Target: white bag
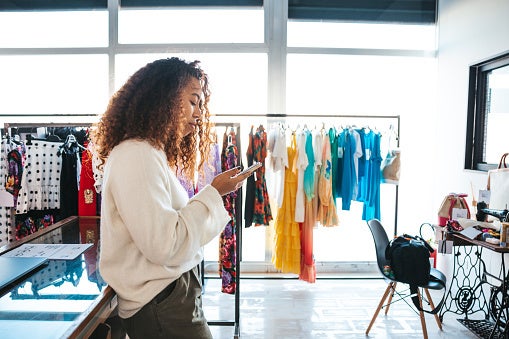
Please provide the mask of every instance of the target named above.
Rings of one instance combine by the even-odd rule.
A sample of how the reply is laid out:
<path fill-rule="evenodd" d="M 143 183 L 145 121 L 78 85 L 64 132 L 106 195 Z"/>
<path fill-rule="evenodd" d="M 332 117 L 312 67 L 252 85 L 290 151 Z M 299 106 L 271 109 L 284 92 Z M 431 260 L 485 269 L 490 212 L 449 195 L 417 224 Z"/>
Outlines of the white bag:
<path fill-rule="evenodd" d="M 507 209 L 509 206 L 509 169 L 506 163 L 506 159 L 509 155 L 509 153 L 504 153 L 501 158 L 497 169 L 490 170 L 488 173 L 488 181 L 487 188 L 490 192 L 490 198 L 489 209 Z"/>

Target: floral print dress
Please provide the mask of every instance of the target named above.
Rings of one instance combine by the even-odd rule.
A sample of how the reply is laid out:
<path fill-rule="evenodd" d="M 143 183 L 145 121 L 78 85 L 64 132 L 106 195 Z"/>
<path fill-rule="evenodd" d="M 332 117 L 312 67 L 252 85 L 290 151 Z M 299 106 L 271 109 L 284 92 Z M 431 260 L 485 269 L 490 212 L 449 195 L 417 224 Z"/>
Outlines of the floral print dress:
<path fill-rule="evenodd" d="M 219 237 L 219 273 L 222 280 L 222 285 L 221 292 L 235 295 L 236 289 L 236 213 L 236 208 L 237 190 L 223 196 L 223 200 L 225 208 L 230 216 L 230 220 L 222 232 Z M 229 132 L 225 133 L 223 141 L 223 150 L 221 156 L 221 162 L 222 170 L 225 171 L 236 167 L 238 163 L 238 149 L 236 143 L 236 135 L 233 129 Z"/>
<path fill-rule="evenodd" d="M 265 159 L 267 156 L 267 134 L 263 126 L 260 125 L 254 134 L 252 129 L 251 129 L 249 146 L 246 154 L 248 161 L 248 165 L 252 165 L 255 162 L 259 162 L 263 165 L 255 171 L 255 174 L 248 178 L 247 196 L 246 198 L 245 215 L 246 227 L 250 227 L 253 222 L 255 226 L 265 225 L 269 225 L 269 222 L 273 219 L 270 204 L 265 175 Z M 250 199 L 251 193 L 254 200 Z"/>

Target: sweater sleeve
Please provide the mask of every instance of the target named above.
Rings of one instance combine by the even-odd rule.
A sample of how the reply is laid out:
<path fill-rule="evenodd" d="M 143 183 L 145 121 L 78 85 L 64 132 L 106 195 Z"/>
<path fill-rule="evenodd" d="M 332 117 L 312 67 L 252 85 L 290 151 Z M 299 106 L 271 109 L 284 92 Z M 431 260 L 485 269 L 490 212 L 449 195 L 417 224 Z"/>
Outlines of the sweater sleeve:
<path fill-rule="evenodd" d="M 186 192 L 181 186 L 177 179 L 170 171 L 163 153 L 151 147 L 145 143 L 139 142 L 126 145 L 115 154 L 110 155 L 111 164 L 108 176 L 108 193 L 114 205 L 108 207 L 116 209 L 120 218 L 136 247 L 146 259 L 155 264 L 167 266 L 180 266 L 193 259 L 203 246 L 219 234 L 229 220 L 220 195 L 215 188 L 209 185 L 204 188 L 192 199 L 188 200 Z"/>

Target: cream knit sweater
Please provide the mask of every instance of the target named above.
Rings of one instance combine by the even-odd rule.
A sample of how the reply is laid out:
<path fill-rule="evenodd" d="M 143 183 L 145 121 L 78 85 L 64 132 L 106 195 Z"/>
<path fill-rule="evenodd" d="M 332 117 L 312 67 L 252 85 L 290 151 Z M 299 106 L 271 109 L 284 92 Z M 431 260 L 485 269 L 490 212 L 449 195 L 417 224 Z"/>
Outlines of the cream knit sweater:
<path fill-rule="evenodd" d="M 200 263 L 203 257 L 202 247 L 219 234 L 230 219 L 223 204 L 222 198 L 214 187 L 208 185 L 190 199 L 174 173 L 169 168 L 164 152 L 156 149 L 145 141 L 127 140 L 116 146 L 105 163 L 102 190 L 101 222 L 100 273 L 104 279 L 117 293 L 120 318 L 127 318 L 133 315 L 163 289 L 182 274 Z"/>

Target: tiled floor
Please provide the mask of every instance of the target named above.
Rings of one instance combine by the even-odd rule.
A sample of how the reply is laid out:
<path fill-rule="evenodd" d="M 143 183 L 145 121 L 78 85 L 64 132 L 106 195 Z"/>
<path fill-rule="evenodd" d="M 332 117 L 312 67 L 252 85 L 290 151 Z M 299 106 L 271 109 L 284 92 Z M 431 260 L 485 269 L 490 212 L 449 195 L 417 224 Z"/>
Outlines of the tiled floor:
<path fill-rule="evenodd" d="M 279 339 L 338 338 L 366 338 L 365 331 L 387 285 L 382 279 L 319 279 L 313 284 L 293 279 L 249 279 L 241 279 L 240 290 L 240 338 L 275 338 Z M 392 305 L 387 316 L 381 311 L 369 334 L 369 338 L 423 338 L 419 317 L 413 310 L 402 301 Z M 234 321 L 234 296 L 220 293 L 220 279 L 207 279 L 204 297 L 205 315 L 209 321 Z M 457 316 L 448 312 L 444 317 L 443 331 L 439 330 L 432 315 L 426 315 L 426 320 L 429 338 L 478 338 L 456 320 Z M 211 329 L 215 339 L 234 338 L 234 326 L 213 325 Z"/>

